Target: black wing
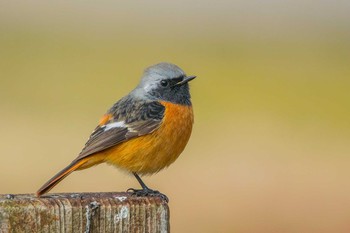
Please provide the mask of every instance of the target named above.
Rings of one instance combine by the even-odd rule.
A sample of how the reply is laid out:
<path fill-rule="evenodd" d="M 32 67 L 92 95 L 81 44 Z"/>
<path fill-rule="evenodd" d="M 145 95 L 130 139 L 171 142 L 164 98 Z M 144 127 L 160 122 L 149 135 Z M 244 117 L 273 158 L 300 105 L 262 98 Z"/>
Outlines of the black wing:
<path fill-rule="evenodd" d="M 88 156 L 107 149 L 132 138 L 151 133 L 159 127 L 164 116 L 165 107 L 158 102 L 154 101 L 153 102 L 147 101 L 131 101 L 130 97 L 128 98 L 124 98 L 117 102 L 107 113 L 111 116 L 109 120 L 102 125 L 100 125 L 94 130 L 82 151 L 76 159 L 79 160 Z"/>

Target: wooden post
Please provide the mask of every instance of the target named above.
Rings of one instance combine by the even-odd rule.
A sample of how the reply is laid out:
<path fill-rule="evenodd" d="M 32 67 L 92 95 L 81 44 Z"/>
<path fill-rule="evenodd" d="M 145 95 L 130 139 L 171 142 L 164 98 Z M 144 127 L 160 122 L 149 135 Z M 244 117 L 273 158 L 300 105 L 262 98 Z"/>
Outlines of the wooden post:
<path fill-rule="evenodd" d="M 123 233 L 132 232 L 157 233 L 165 233 L 170 231 L 169 226 L 169 209 L 167 203 L 160 198 L 156 197 L 136 197 L 132 196 L 128 193 L 69 193 L 65 194 L 51 194 L 38 198 L 31 194 L 11 195 L 0 195 L 0 232 L 60 232 L 71 233 L 82 232 L 86 233 L 99 232 L 119 232 Z"/>

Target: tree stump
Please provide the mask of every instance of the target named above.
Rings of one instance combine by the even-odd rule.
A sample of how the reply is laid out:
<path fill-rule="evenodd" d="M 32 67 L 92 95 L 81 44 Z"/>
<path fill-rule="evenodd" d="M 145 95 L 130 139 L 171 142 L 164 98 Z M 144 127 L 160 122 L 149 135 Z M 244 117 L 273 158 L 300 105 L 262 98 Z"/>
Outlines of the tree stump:
<path fill-rule="evenodd" d="M 169 208 L 166 202 L 158 197 L 135 197 L 130 195 L 130 193 L 66 193 L 62 194 L 49 194 L 42 197 L 38 198 L 31 194 L 11 195 L 13 194 L 0 195 L 0 233 L 13 232 L 64 232 L 71 233 L 82 232 L 86 233 L 101 232 L 118 232 L 122 233 L 133 232 L 156 233 L 165 233 L 170 231 L 169 220 Z"/>

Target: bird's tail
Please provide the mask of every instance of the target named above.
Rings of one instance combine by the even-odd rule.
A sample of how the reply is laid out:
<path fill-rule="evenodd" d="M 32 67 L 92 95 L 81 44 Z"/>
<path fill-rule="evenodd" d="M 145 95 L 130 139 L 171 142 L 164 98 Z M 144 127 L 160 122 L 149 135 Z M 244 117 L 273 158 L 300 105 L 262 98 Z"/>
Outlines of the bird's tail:
<path fill-rule="evenodd" d="M 58 173 L 42 186 L 36 193 L 38 197 L 46 193 L 59 183 L 62 180 L 71 173 L 77 169 L 87 161 L 84 159 L 81 160 L 73 161 L 72 163 Z"/>

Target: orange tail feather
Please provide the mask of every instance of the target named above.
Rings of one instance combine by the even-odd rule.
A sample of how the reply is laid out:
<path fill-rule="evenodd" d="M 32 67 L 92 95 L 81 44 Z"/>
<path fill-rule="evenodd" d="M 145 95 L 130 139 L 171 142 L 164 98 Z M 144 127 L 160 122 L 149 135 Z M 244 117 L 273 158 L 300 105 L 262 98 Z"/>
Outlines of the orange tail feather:
<path fill-rule="evenodd" d="M 38 197 L 46 193 L 59 183 L 62 180 L 71 173 L 77 169 L 86 162 L 84 159 L 82 160 L 74 161 L 69 165 L 58 173 L 42 186 L 36 193 Z"/>

